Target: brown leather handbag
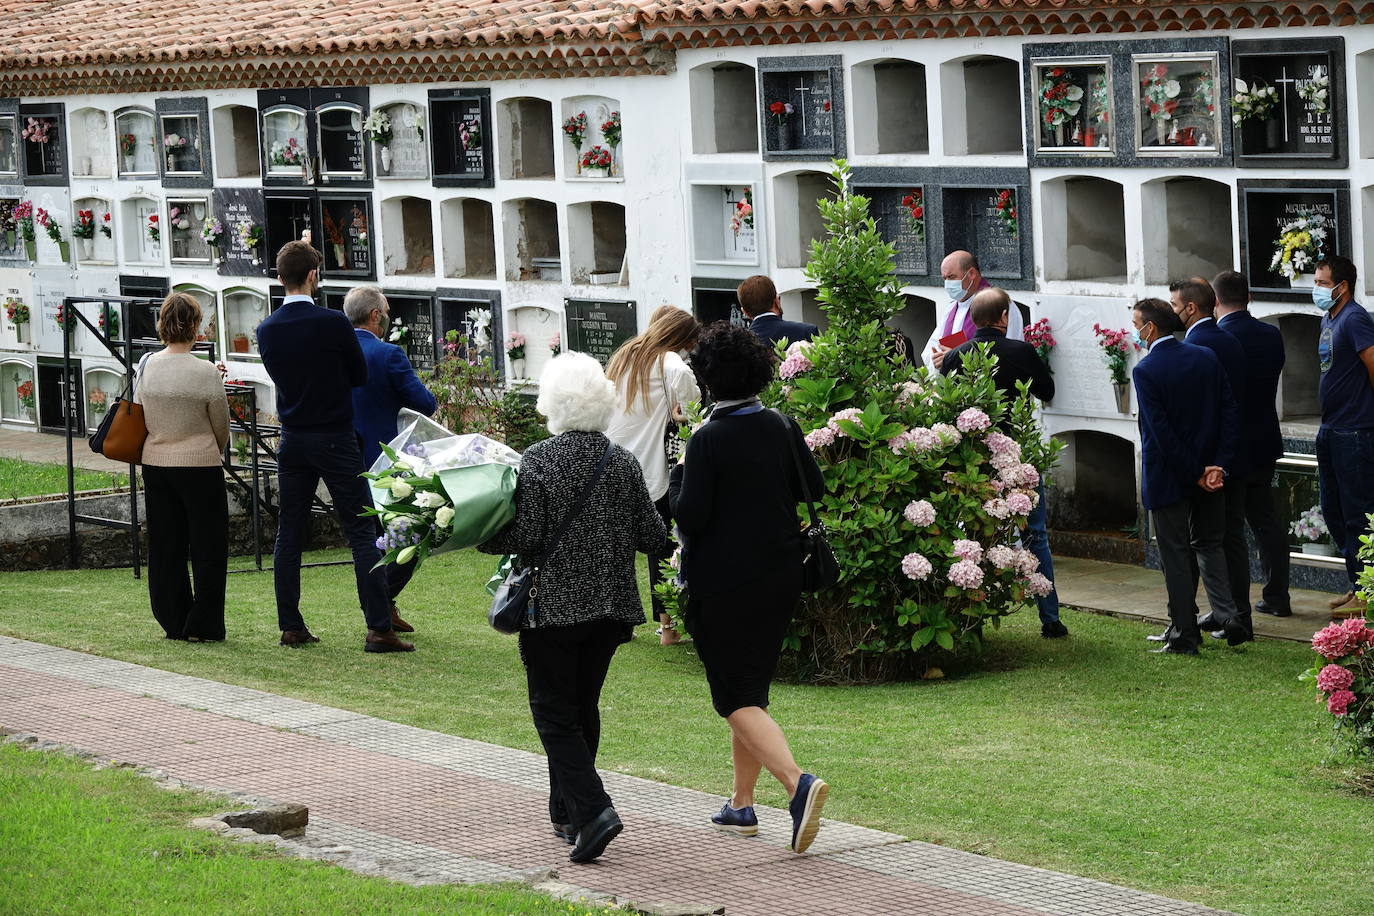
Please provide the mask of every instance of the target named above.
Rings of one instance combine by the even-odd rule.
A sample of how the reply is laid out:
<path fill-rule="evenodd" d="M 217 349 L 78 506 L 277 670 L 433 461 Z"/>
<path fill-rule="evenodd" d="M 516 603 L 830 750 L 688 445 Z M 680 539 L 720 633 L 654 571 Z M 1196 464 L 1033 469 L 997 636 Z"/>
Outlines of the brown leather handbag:
<path fill-rule="evenodd" d="M 109 412 L 108 424 L 102 424 L 103 440 L 99 444 L 100 453 L 109 459 L 128 464 L 140 464 L 143 447 L 148 434 L 142 405 L 119 397 Z"/>

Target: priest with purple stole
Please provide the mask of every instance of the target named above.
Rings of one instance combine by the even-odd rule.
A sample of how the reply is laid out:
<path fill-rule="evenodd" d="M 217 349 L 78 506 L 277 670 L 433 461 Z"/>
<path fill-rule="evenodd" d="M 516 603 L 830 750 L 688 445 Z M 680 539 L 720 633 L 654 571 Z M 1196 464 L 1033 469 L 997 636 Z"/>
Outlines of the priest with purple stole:
<path fill-rule="evenodd" d="M 939 316 L 934 330 L 922 350 L 922 360 L 927 369 L 939 371 L 945 353 L 967 339 L 973 339 L 976 329 L 969 314 L 969 304 L 975 293 L 992 285 L 981 274 L 977 258 L 968 251 L 956 250 L 945 257 L 941 264 L 943 284 L 950 301 L 946 311 Z M 1008 324 L 1005 337 L 1023 341 L 1023 317 L 1014 302 L 1008 312 Z"/>

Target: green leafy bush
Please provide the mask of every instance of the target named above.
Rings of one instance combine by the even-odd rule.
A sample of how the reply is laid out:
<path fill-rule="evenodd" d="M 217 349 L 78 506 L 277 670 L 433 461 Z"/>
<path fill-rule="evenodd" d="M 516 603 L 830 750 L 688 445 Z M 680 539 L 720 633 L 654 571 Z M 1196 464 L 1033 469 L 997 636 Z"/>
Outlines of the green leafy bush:
<path fill-rule="evenodd" d="M 535 408 L 535 398 L 506 389 L 490 358 L 484 355 L 476 355 L 466 339 L 456 331 L 448 331 L 443 347 L 444 354 L 425 380 L 439 403 L 433 420 L 456 434 L 479 433 L 502 442 L 521 453 L 533 443 L 548 437 L 547 429 Z"/>

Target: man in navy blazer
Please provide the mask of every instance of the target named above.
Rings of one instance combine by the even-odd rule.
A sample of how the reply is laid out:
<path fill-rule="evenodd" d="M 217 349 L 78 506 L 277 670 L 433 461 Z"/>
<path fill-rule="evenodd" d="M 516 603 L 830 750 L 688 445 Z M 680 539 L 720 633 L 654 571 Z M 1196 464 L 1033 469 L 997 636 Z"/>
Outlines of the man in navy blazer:
<path fill-rule="evenodd" d="M 1218 358 L 1210 350 L 1173 339 L 1179 321 L 1168 303 L 1155 298 L 1136 302 L 1131 316 L 1138 342 L 1150 349 L 1133 370 L 1139 413 L 1142 459 L 1142 504 L 1150 512 L 1164 574 L 1171 625 L 1158 652 L 1174 654 L 1198 654 L 1199 632 L 1193 567 L 1196 562 L 1214 613 L 1224 629 L 1229 644 L 1243 643 L 1246 633 L 1239 621 L 1230 591 L 1222 542 L 1225 529 L 1224 468 L 1231 462 L 1237 411 Z"/>
<path fill-rule="evenodd" d="M 1250 295 L 1247 277 L 1235 271 L 1222 271 L 1211 281 L 1217 300 L 1215 315 L 1217 326 L 1240 342 L 1244 353 L 1245 394 L 1238 401 L 1237 457 L 1243 456 L 1248 470 L 1241 471 L 1242 463 L 1232 470 L 1227 489 L 1243 490 L 1244 515 L 1253 532 L 1259 554 L 1262 579 L 1262 596 L 1253 609 L 1276 616 L 1291 616 L 1289 585 L 1290 559 L 1286 528 L 1275 517 L 1272 487 L 1275 464 L 1284 451 L 1276 406 L 1278 386 L 1286 358 L 1282 334 L 1279 328 L 1256 319 L 1248 310 Z"/>
<path fill-rule="evenodd" d="M 1246 357 L 1241 343 L 1220 328 L 1215 320 L 1216 297 L 1210 283 L 1202 277 L 1191 277 L 1170 284 L 1171 306 L 1185 328 L 1184 342 L 1209 349 L 1218 357 L 1239 412 L 1247 401 Z M 1253 640 L 1250 599 L 1249 555 L 1245 532 L 1245 490 L 1239 481 L 1252 470 L 1251 457 L 1238 447 L 1238 439 L 1231 442 L 1232 462 L 1226 467 L 1228 483 L 1222 490 L 1225 507 L 1225 530 L 1223 545 L 1232 598 L 1240 622 Z M 1223 635 L 1221 623 L 1214 610 L 1199 621 L 1199 626 L 1220 639 Z M 1240 436 L 1239 419 L 1235 433 Z"/>
<path fill-rule="evenodd" d="M 780 299 L 771 279 L 760 274 L 746 278 L 737 289 L 737 299 L 742 311 L 750 321 L 750 329 L 771 348 L 779 340 L 785 341 L 788 346 L 798 341 L 808 341 L 819 333 L 818 326 L 782 319 Z"/>
<path fill-rule="evenodd" d="M 345 315 L 352 323 L 367 366 L 367 382 L 352 389 L 353 425 L 361 444 L 364 466 L 370 468 L 381 453 L 381 443 L 389 443 L 398 433 L 397 416 L 403 406 L 430 417 L 438 407 L 435 397 L 421 382 L 402 348 L 383 340 L 389 320 L 389 302 L 377 287 L 354 287 L 345 297 L 343 306 Z M 396 599 L 414 573 L 416 563 L 393 563 L 386 566 L 388 594 L 393 630 L 412 633 L 414 628 L 400 617 Z"/>

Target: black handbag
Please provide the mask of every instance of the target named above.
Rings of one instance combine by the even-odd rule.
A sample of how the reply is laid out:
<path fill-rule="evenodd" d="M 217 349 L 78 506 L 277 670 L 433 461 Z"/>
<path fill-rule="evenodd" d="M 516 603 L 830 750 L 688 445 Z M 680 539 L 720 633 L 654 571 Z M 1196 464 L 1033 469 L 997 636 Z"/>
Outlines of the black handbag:
<path fill-rule="evenodd" d="M 772 410 L 783 422 L 788 436 L 789 450 L 792 455 L 808 513 L 809 523 L 803 533 L 802 570 L 802 587 L 804 592 L 815 593 L 835 585 L 840 581 L 841 572 L 837 559 L 828 541 L 825 527 L 818 517 L 792 430 L 792 421 L 779 411 Z"/>
<path fill-rule="evenodd" d="M 535 619 L 539 569 L 547 558 L 552 556 L 570 524 L 580 512 L 594 487 L 604 473 L 613 448 L 610 441 L 574 504 L 562 521 L 543 552 L 528 566 L 512 568 L 495 593 L 489 611 L 488 620 L 493 629 L 506 634 L 517 634 L 527 623 L 532 629 L 536 624 Z"/>
<path fill-rule="evenodd" d="M 665 395 L 668 399 L 669 412 L 665 425 L 663 445 L 666 458 L 670 466 L 677 463 L 682 457 L 686 444 L 679 434 L 683 425 L 676 420 L 673 415 L 674 405 L 666 383 L 666 369 L 661 375 Z"/>

